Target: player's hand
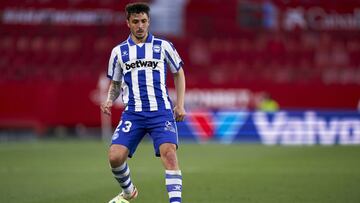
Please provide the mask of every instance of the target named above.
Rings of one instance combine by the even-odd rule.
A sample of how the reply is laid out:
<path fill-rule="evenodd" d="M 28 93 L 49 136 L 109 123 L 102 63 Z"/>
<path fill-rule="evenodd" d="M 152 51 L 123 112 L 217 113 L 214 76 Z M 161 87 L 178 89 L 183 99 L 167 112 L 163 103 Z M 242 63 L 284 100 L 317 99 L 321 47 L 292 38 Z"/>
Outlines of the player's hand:
<path fill-rule="evenodd" d="M 184 120 L 186 115 L 186 111 L 185 111 L 184 107 L 175 106 L 174 109 L 175 119 L 178 123 L 179 122 Z"/>
<path fill-rule="evenodd" d="M 110 116 L 111 114 L 111 107 L 113 106 L 113 102 L 110 100 L 106 100 L 108 101 L 104 102 L 100 105 L 101 111 L 105 114 Z"/>

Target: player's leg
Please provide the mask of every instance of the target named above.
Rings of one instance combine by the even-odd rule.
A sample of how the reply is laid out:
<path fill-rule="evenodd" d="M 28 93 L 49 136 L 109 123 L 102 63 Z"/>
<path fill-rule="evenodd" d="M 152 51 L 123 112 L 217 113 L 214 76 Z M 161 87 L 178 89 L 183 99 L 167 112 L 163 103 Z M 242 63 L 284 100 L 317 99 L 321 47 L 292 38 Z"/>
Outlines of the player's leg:
<path fill-rule="evenodd" d="M 169 202 L 172 203 L 180 203 L 182 199 L 182 176 L 181 171 L 179 168 L 176 151 L 176 145 L 171 143 L 164 143 L 160 145 L 160 157 L 164 166 L 166 179 L 165 179 L 167 191 L 168 191 L 169 198 Z"/>
<path fill-rule="evenodd" d="M 130 176 L 130 170 L 127 163 L 126 164 L 126 160 L 129 154 L 129 152 L 128 148 L 122 145 L 116 144 L 114 144 L 110 146 L 109 153 L 108 155 L 112 173 L 113 173 L 114 177 L 117 181 L 125 194 L 130 194 L 129 197 L 133 193 L 135 192 L 135 187 L 132 182 Z"/>
<path fill-rule="evenodd" d="M 152 123 L 148 126 L 151 126 L 151 129 L 149 133 L 153 140 L 156 156 L 160 156 L 165 169 L 165 174 L 166 178 L 165 180 L 169 198 L 170 203 L 181 203 L 182 187 L 182 177 L 181 172 L 179 168 L 177 156 L 176 152 L 177 148 L 178 141 L 177 128 L 171 112 L 148 119 Z"/>
<path fill-rule="evenodd" d="M 110 147 L 108 157 L 112 172 L 115 178 L 118 182 L 123 191 L 109 202 L 118 202 L 122 198 L 129 200 L 136 198 L 138 192 L 131 180 L 130 173 L 130 169 L 126 161 L 128 157 L 132 157 L 139 143 L 145 134 L 145 130 L 142 123 L 144 119 L 140 116 L 129 113 L 124 112 L 120 121 L 114 133 L 112 138 L 112 142 Z"/>
<path fill-rule="evenodd" d="M 176 145 L 171 143 L 165 143 L 161 144 L 159 149 L 160 151 L 160 157 L 164 167 L 167 170 L 179 170 L 178 161 L 176 151 Z"/>

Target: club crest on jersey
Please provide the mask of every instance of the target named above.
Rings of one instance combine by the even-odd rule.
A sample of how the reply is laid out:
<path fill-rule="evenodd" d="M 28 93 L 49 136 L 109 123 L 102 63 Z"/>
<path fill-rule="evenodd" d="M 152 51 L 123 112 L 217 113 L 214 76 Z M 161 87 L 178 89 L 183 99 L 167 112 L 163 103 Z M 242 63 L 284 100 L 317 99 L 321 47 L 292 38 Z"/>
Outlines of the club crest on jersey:
<path fill-rule="evenodd" d="M 166 121 L 165 124 L 164 130 L 174 132 L 175 134 L 176 131 L 171 122 L 170 121 Z"/>
<path fill-rule="evenodd" d="M 136 62 L 130 63 L 125 63 L 126 69 L 127 70 L 131 70 L 129 69 L 135 68 L 148 67 L 154 69 L 156 68 L 159 62 L 151 61 L 147 61 L 137 60 Z"/>
<path fill-rule="evenodd" d="M 153 46 L 153 49 L 154 53 L 160 53 L 161 51 L 161 46 L 156 44 L 156 45 Z"/>

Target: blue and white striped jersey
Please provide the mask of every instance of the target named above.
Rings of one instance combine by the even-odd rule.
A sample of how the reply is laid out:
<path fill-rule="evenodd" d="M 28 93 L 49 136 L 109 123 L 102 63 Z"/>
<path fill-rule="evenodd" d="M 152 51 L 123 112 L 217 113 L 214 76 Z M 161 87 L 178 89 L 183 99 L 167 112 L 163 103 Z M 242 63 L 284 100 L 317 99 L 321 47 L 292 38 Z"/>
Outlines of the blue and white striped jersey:
<path fill-rule="evenodd" d="M 166 74 L 167 64 L 169 64 L 170 72 L 175 73 L 182 68 L 183 63 L 174 46 L 168 41 L 157 38 L 149 33 L 145 43 L 135 44 L 129 35 L 128 39 L 119 45 L 113 48 L 110 58 L 107 75 L 112 80 L 121 82 L 122 92 L 122 98 L 127 111 L 134 111 L 138 112 L 145 111 L 158 111 L 172 108 L 171 102 L 167 91 L 166 82 Z"/>

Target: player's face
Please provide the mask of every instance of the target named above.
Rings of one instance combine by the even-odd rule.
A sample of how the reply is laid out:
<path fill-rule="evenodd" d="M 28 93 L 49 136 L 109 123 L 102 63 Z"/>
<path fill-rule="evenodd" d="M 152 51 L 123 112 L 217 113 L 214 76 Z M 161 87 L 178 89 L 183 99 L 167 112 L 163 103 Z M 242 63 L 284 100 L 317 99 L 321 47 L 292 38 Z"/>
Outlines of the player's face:
<path fill-rule="evenodd" d="M 149 18 L 147 14 L 145 13 L 134 13 L 136 14 L 131 14 L 127 22 L 128 27 L 129 27 L 132 34 L 137 40 L 141 41 L 145 40 L 145 37 L 147 37 L 149 25 L 150 25 Z"/>

